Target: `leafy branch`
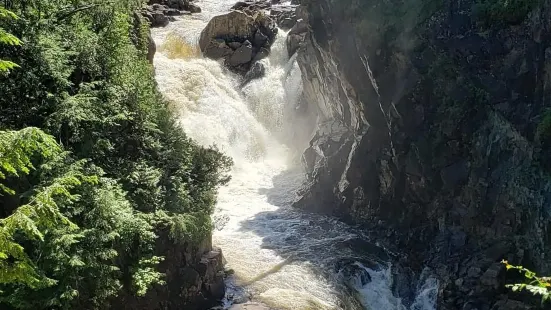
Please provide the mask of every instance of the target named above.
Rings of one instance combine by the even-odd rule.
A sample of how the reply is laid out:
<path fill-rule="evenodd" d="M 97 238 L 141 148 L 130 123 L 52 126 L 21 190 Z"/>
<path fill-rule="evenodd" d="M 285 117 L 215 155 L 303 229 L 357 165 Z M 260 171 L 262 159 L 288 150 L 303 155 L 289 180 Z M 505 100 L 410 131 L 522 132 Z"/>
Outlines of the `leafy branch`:
<path fill-rule="evenodd" d="M 538 277 L 535 272 L 529 270 L 521 266 L 517 266 L 511 265 L 505 260 L 501 261 L 505 266 L 507 270 L 516 270 L 525 277 L 525 283 L 509 284 L 505 286 L 510 289 L 514 292 L 519 292 L 525 290 L 530 292 L 534 295 L 538 295 L 542 297 L 542 303 L 547 301 L 551 301 L 551 277 Z"/>

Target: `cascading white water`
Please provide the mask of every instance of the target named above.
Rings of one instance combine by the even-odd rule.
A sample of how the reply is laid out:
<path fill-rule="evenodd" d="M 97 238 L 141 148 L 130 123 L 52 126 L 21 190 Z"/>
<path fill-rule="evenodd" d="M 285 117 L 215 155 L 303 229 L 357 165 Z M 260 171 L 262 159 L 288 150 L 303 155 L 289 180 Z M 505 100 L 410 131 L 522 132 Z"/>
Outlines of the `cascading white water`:
<path fill-rule="evenodd" d="M 393 295 L 390 272 L 380 255 L 382 250 L 362 240 L 354 230 L 334 219 L 299 212 L 290 208 L 296 191 L 302 183 L 304 176 L 298 164 L 297 157 L 301 150 L 296 146 L 305 143 L 292 131 L 299 127 L 288 122 L 288 115 L 293 112 L 301 90 L 300 70 L 293 60 L 288 59 L 285 44 L 285 34 L 280 32 L 269 57 L 263 61 L 266 68 L 266 76 L 251 82 L 240 91 L 238 79 L 226 71 L 220 63 L 200 57 L 188 59 L 168 59 L 161 50 L 155 56 L 156 77 L 161 91 L 175 106 L 183 130 L 192 138 L 206 146 L 214 145 L 233 158 L 235 164 L 231 182 L 220 190 L 214 218 L 216 229 L 213 236 L 214 243 L 223 249 L 228 265 L 235 273 L 228 283 L 236 295 L 246 294 L 276 309 L 367 309 L 379 310 L 405 309 L 399 298 Z M 228 10 L 235 0 L 204 0 L 199 3 L 204 12 L 191 16 L 186 16 L 162 29 L 154 29 L 153 36 L 160 48 L 168 34 L 175 34 L 190 43 L 196 42 L 201 31 L 212 16 Z M 410 310 L 434 309 L 434 293 L 438 284 L 429 279 L 421 283 L 420 293 Z M 369 273 L 371 280 L 367 283 L 353 279 L 363 271 Z M 357 253 L 358 243 L 379 253 Z M 344 271 L 350 264 L 364 268 L 345 275 Z"/>

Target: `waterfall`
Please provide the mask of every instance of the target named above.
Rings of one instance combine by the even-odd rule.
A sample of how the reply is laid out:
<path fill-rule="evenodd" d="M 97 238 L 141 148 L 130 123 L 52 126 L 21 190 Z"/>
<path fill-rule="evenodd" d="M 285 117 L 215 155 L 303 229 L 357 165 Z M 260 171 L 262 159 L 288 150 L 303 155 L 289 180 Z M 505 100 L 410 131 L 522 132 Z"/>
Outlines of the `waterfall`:
<path fill-rule="evenodd" d="M 213 242 L 222 249 L 233 274 L 228 280 L 228 304 L 251 297 L 276 309 L 300 310 L 305 309 L 405 309 L 391 289 L 390 267 L 386 267 L 383 254 L 358 253 L 356 244 L 367 244 L 355 230 L 333 218 L 303 213 L 290 207 L 296 196 L 295 192 L 303 182 L 304 175 L 297 159 L 307 141 L 301 133 L 300 118 L 292 116 L 302 89 L 300 71 L 294 59 L 288 59 L 285 43 L 285 33 L 281 31 L 272 48 L 270 56 L 262 61 L 267 69 L 265 77 L 252 81 L 240 90 L 240 79 L 224 69 L 221 63 L 194 55 L 185 59 L 170 59 L 163 52 L 163 43 L 168 35 L 176 35 L 189 44 L 195 44 L 201 31 L 212 16 L 227 11 L 234 1 L 220 0 L 204 0 L 199 3 L 203 9 L 203 13 L 183 17 L 165 28 L 152 30 L 159 51 L 154 60 L 157 81 L 160 89 L 176 112 L 182 129 L 193 139 L 205 146 L 213 145 L 233 158 L 235 164 L 230 183 L 219 190 L 218 201 L 213 219 L 215 226 Z M 372 280 L 368 283 L 361 283 L 350 289 L 343 271 L 356 263 L 361 261 Z M 437 285 L 434 281 L 426 284 L 411 310 L 434 309 L 434 303 L 429 300 Z"/>

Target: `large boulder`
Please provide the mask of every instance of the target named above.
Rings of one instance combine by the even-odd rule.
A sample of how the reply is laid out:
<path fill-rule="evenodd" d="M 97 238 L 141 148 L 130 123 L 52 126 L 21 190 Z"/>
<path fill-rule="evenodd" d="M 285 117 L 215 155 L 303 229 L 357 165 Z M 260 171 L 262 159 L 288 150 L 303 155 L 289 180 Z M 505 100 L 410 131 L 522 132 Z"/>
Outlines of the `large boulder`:
<path fill-rule="evenodd" d="M 227 41 L 243 41 L 251 38 L 254 34 L 257 27 L 254 18 L 251 16 L 239 11 L 232 11 L 226 14 L 216 16 L 211 19 L 204 30 L 201 33 L 199 43 L 200 48 L 203 53 L 212 39 L 223 39 Z"/>
<path fill-rule="evenodd" d="M 296 23 L 293 27 L 289 32 L 286 40 L 288 55 L 291 56 L 299 49 L 302 43 L 305 39 L 308 28 L 308 24 L 304 20 L 300 19 Z"/>
<path fill-rule="evenodd" d="M 257 11 L 246 13 L 237 9 L 226 14 L 215 16 L 201 33 L 199 41 L 199 46 L 204 56 L 215 60 L 224 59 L 224 63 L 230 70 L 243 76 L 245 81 L 247 82 L 254 78 L 261 77 L 264 73 L 264 68 L 255 64 L 262 59 L 267 57 L 277 34 L 277 27 L 274 21 L 262 11 Z M 237 3 L 235 7 L 248 7 L 249 3 Z"/>

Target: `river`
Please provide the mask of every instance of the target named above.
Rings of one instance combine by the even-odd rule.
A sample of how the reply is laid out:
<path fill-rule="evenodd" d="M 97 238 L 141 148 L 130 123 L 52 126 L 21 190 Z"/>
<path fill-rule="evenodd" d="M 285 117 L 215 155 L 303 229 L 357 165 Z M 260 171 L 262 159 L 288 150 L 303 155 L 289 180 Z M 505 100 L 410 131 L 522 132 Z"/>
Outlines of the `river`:
<path fill-rule="evenodd" d="M 228 280 L 227 305 L 249 298 L 280 310 L 286 309 L 293 310 L 319 309 L 428 310 L 435 309 L 437 282 L 428 276 L 408 285 L 414 288 L 415 296 L 407 301 L 393 293 L 393 275 L 385 251 L 365 240 L 359 232 L 335 219 L 301 212 L 290 207 L 304 179 L 299 157 L 307 142 L 298 118 L 291 117 L 301 90 L 301 79 L 299 67 L 287 57 L 284 32 L 280 30 L 270 56 L 263 61 L 266 67 L 266 76 L 240 89 L 238 78 L 226 71 L 220 63 L 193 54 L 180 58 L 169 57 L 162 47 L 168 36 L 175 36 L 195 47 L 200 33 L 212 16 L 228 11 L 236 0 L 203 0 L 196 3 L 202 8 L 202 13 L 182 17 L 165 28 L 153 29 L 153 36 L 159 48 L 154 60 L 156 75 L 160 90 L 172 103 L 178 114 L 181 126 L 188 135 L 204 146 L 214 145 L 233 158 L 235 164 L 230 183 L 219 191 L 218 201 L 213 219 L 215 224 L 213 242 L 223 250 L 227 266 L 235 272 Z"/>

